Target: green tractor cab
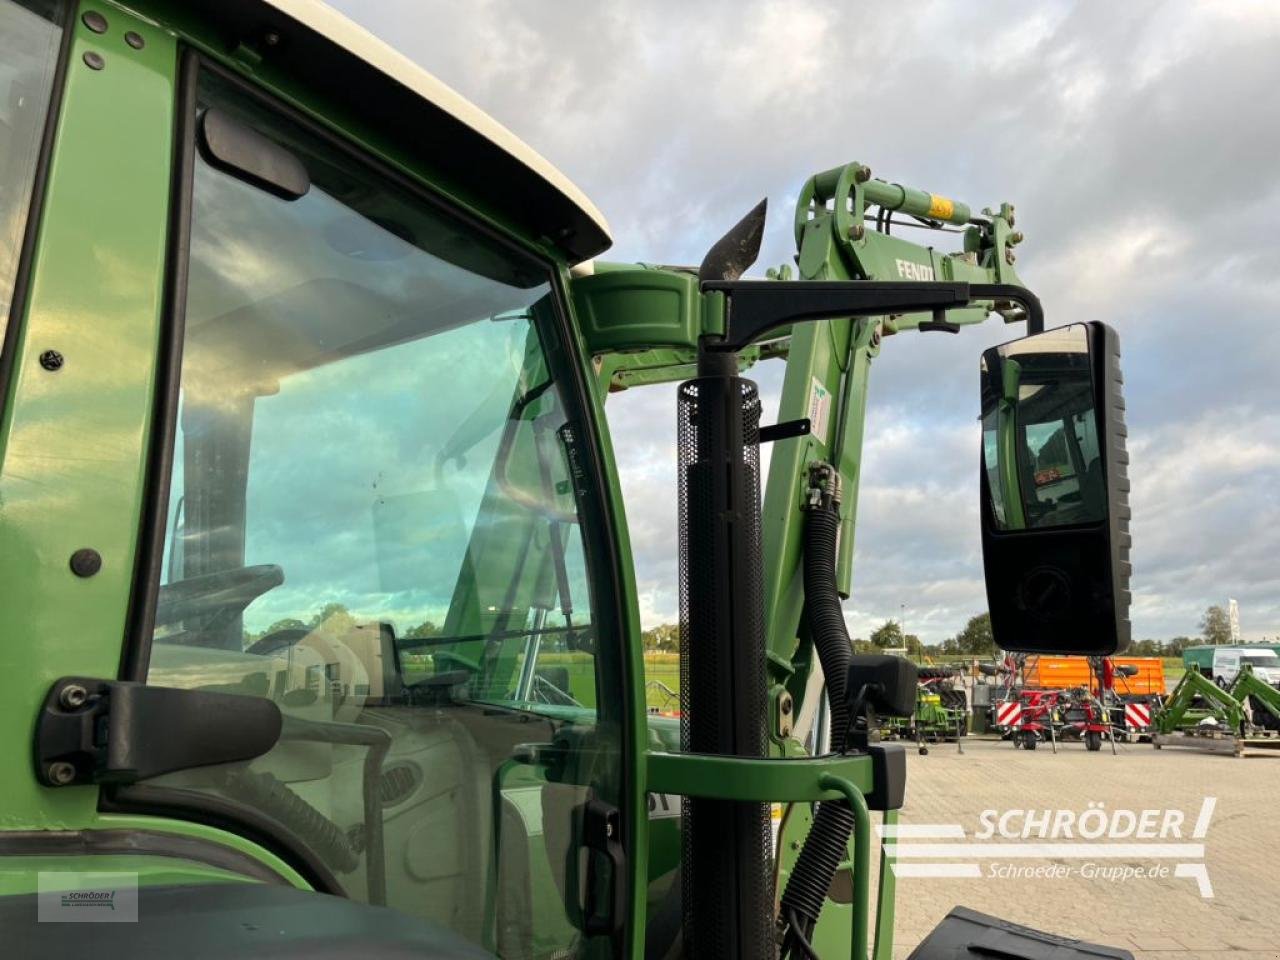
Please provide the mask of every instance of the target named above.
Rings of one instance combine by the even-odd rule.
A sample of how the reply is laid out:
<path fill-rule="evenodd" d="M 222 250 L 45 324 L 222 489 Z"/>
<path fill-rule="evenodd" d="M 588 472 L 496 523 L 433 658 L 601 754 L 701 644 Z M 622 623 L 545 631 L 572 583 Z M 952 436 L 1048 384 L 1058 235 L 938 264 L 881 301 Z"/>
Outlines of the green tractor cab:
<path fill-rule="evenodd" d="M 100 952 L 221 956 L 660 957 L 893 956 L 893 873 L 882 856 L 878 903 L 871 905 L 872 818 L 894 824 L 906 787 L 903 751 L 878 739 L 879 716 L 955 710 L 918 698 L 913 666 L 900 658 L 854 658 L 839 603 L 849 595 L 869 370 L 880 351 L 998 317 L 1029 332 L 982 358 L 984 547 L 996 637 L 1014 649 L 1064 649 L 1075 635 L 1112 650 L 1127 643 L 1127 515 L 1115 334 L 1095 323 L 1045 331 L 1043 309 L 1014 272 L 1012 206 L 981 211 L 846 164 L 807 179 L 795 210 L 796 272 L 744 280 L 760 246 L 763 206 L 734 227 L 697 268 L 603 263 L 609 228 L 590 202 L 546 161 L 429 75 L 321 5 L 303 0 L 0 0 L 0 405 L 0 666 L 11 681 L 0 707 L 0 781 L 6 785 L 0 844 L 0 913 L 16 956 L 62 955 L 80 947 L 78 926 L 30 920 L 88 897 L 139 918 L 93 930 Z M 680 465 L 670 498 L 681 522 L 682 674 L 666 716 L 648 714 L 629 532 L 603 406 L 610 390 L 679 380 Z M 759 390 L 740 374 L 768 359 L 787 364 L 777 423 L 760 423 Z M 893 214 L 964 231 L 952 254 L 889 234 Z M 989 920 L 956 915 L 929 942 L 970 937 Z M 1056 430 L 1065 446 L 1052 484 L 1038 463 Z M 1083 626 L 1068 598 L 1086 587 L 1099 597 Z M 852 895 L 828 898 L 837 874 Z M 765 477 L 759 445 L 774 444 Z"/>

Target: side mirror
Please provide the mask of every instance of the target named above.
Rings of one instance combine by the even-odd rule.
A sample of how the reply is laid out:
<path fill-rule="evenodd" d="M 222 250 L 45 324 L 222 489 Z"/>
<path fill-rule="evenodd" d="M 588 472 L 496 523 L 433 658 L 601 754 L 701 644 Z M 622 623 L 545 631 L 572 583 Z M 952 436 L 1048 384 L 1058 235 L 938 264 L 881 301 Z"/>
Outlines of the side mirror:
<path fill-rule="evenodd" d="M 1124 651 L 1130 643 L 1130 548 L 1127 463 L 1118 335 L 1104 323 L 1088 322 L 1053 329 L 986 350 L 981 359 L 982 425 L 981 512 L 985 575 L 993 633 L 1001 648 L 1019 652 L 1108 655 Z"/>
<path fill-rule="evenodd" d="M 854 708 L 869 707 L 879 716 L 910 716 L 916 708 L 918 672 L 914 663 L 902 657 L 887 655 L 855 655 L 850 658 L 846 676 L 846 690 L 849 701 Z"/>

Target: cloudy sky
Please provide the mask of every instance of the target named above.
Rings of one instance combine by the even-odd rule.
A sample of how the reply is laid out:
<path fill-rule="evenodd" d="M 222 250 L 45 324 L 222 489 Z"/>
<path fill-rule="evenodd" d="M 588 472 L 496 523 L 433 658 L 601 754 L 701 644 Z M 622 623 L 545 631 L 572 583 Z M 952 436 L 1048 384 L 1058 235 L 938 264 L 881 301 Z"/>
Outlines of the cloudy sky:
<path fill-rule="evenodd" d="M 979 208 L 1008 200 L 1018 207 L 1020 273 L 1045 302 L 1050 324 L 1104 319 L 1120 332 L 1125 364 L 1133 478 L 1135 637 L 1193 634 L 1206 605 L 1237 597 L 1246 638 L 1280 634 L 1280 377 L 1280 234 L 1268 220 L 1280 204 L 1280 5 L 1272 2 L 968 3 L 902 3 L 580 2 L 334 0 L 335 5 L 473 100 L 563 169 L 603 210 L 615 233 L 610 259 L 695 263 L 715 239 L 761 196 L 769 196 L 772 215 L 759 268 L 791 260 L 790 221 L 796 193 L 809 174 L 855 159 L 869 164 L 878 176 L 952 196 Z M 873 371 L 850 626 L 859 635 L 905 608 L 906 627 L 930 642 L 944 639 L 984 606 L 977 515 L 977 356 L 1012 333 L 994 321 L 956 337 L 904 336 L 889 340 Z M 672 619 L 676 612 L 671 391 L 654 388 L 614 397 L 609 415 L 623 472 L 645 623 Z M 775 398 L 781 371 L 765 366 L 755 376 Z"/>

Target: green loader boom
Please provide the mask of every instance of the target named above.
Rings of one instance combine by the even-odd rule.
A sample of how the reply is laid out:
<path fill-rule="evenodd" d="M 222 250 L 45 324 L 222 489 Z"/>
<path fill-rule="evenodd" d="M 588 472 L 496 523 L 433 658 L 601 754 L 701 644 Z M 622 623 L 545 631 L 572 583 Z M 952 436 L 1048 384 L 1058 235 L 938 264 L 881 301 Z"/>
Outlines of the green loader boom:
<path fill-rule="evenodd" d="M 1261 680 L 1255 675 L 1251 666 L 1247 663 L 1242 665 L 1239 673 L 1228 689 L 1229 694 L 1242 705 L 1248 702 L 1253 709 L 1251 718 L 1252 726 L 1263 727 L 1262 717 L 1258 716 L 1259 709 L 1267 715 L 1271 722 L 1267 725 L 1274 728 L 1276 723 L 1280 721 L 1280 690 Z"/>
<path fill-rule="evenodd" d="M 737 354 L 741 370 L 774 359 L 787 364 L 776 418 L 779 425 L 803 424 L 803 432 L 775 440 L 762 506 L 764 608 L 769 700 L 769 755 L 780 758 L 793 755 L 807 739 L 811 749 L 824 750 L 830 732 L 814 729 L 824 683 L 811 640 L 803 636 L 802 536 L 809 464 L 823 461 L 836 467 L 843 494 L 836 578 L 842 597 L 853 591 L 852 562 L 869 381 L 874 360 L 885 349 L 911 349 L 909 338 L 928 332 L 956 332 L 995 313 L 1006 323 L 1027 319 L 1021 305 L 998 300 L 948 312 L 944 323 L 931 312 L 865 317 L 834 317 L 784 328 Z M 767 271 L 771 279 L 801 284 L 811 281 L 958 281 L 979 284 L 1018 284 L 1014 248 L 1024 237 L 1013 230 L 1014 210 L 1008 203 L 972 216 L 968 207 L 941 196 L 875 179 L 868 166 L 856 162 L 811 176 L 802 189 L 794 218 L 797 277 L 788 266 Z M 595 353 L 600 384 L 609 392 L 658 383 L 686 380 L 697 374 L 699 340 L 720 330 L 720 306 L 714 294 L 698 296 L 696 269 L 596 263 L 594 274 L 574 280 L 574 297 Z M 880 869 L 879 907 L 863 902 L 826 904 L 814 940 L 822 956 L 841 954 L 855 930 L 874 930 L 874 958 L 887 960 L 892 950 L 893 873 L 886 861 Z M 655 822 L 651 864 L 651 909 L 675 888 L 674 873 L 665 874 L 680 836 Z M 785 884 L 812 817 L 807 803 L 783 813 L 778 884 Z M 891 234 L 894 214 L 939 240 L 948 224 L 963 224 L 962 249 L 950 254 Z M 947 711 L 924 704 L 915 723 L 955 735 L 957 723 Z M 651 717 L 652 738 L 671 743 L 678 721 Z M 659 312 L 650 306 L 665 297 L 681 306 Z"/>
<path fill-rule="evenodd" d="M 1169 734 L 1198 727 L 1208 719 L 1232 735 L 1243 731 L 1244 711 L 1240 701 L 1232 691 L 1225 690 L 1196 670 L 1188 670 L 1153 718 L 1153 727 L 1159 734 Z"/>

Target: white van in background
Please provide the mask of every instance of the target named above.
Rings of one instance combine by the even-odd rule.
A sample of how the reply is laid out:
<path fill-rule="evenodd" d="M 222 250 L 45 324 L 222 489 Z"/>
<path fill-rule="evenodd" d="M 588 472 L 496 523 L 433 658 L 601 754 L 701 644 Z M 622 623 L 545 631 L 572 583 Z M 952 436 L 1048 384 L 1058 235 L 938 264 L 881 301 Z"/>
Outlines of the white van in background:
<path fill-rule="evenodd" d="M 1220 686 L 1227 687 L 1236 679 L 1243 665 L 1251 666 L 1254 674 L 1257 678 L 1273 686 L 1280 686 L 1280 656 L 1273 650 L 1255 646 L 1241 647 L 1224 647 L 1213 650 L 1212 677 Z"/>

